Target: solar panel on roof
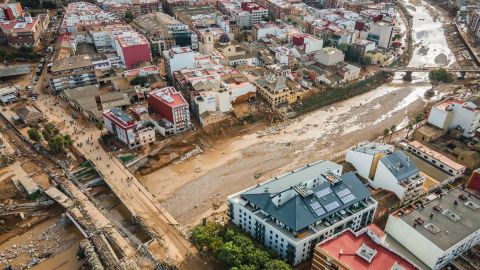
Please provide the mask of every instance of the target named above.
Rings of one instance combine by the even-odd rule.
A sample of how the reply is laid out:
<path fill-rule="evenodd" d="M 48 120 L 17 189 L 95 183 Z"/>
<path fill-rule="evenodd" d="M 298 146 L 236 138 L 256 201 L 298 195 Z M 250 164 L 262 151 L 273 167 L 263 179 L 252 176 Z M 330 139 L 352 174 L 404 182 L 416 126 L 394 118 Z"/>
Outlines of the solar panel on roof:
<path fill-rule="evenodd" d="M 317 202 L 313 202 L 315 203 L 310 204 L 311 208 L 314 210 L 316 210 L 322 206 Z"/>
<path fill-rule="evenodd" d="M 340 206 L 338 202 L 337 201 L 333 201 L 335 202 L 330 203 L 325 206 L 325 209 L 329 212 L 339 207 Z"/>
<path fill-rule="evenodd" d="M 347 196 L 347 195 L 351 194 L 351 193 L 350 189 L 346 188 L 337 192 L 336 193 L 340 198 L 343 197 Z"/>
<path fill-rule="evenodd" d="M 324 209 L 322 208 L 318 208 L 320 209 L 315 210 L 316 215 L 319 216 L 320 216 L 326 213 Z"/>
<path fill-rule="evenodd" d="M 356 198 L 353 194 L 350 194 L 346 196 L 341 198 L 341 201 L 345 204 L 352 201 Z"/>
<path fill-rule="evenodd" d="M 332 191 L 330 187 L 323 189 L 315 193 L 315 195 L 319 198 L 320 198 L 331 193 Z"/>

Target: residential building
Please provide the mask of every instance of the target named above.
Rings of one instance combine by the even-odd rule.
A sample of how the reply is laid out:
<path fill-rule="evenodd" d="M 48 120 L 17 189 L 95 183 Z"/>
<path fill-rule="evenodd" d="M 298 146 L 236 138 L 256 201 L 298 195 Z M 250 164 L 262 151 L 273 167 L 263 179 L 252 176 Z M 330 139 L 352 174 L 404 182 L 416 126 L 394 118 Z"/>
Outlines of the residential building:
<path fill-rule="evenodd" d="M 15 2 L 11 3 L 5 2 L 7 3 L 0 3 L 0 21 L 11 21 L 15 20 L 23 14 L 23 10 L 20 2 Z"/>
<path fill-rule="evenodd" d="M 350 64 L 344 62 L 340 62 L 335 65 L 337 74 L 338 74 L 343 78 L 342 82 L 346 83 L 347 82 L 358 79 L 360 76 L 360 68 Z"/>
<path fill-rule="evenodd" d="M 311 258 L 316 244 L 321 243 L 350 228 L 354 231 L 359 231 L 368 225 L 372 220 L 378 203 L 372 198 L 368 190 L 352 172 L 342 175 L 342 166 L 329 161 L 318 161 L 239 192 L 228 197 L 228 214 L 229 220 L 254 238 L 261 244 L 272 250 L 294 266 Z"/>
<path fill-rule="evenodd" d="M 150 43 L 153 55 L 160 56 L 163 51 L 169 50 L 173 47 L 189 47 L 192 43 L 192 31 L 184 24 L 172 17 L 162 12 L 155 12 L 135 18 L 132 23 L 135 29 L 147 37 Z"/>
<path fill-rule="evenodd" d="M 49 83 L 52 94 L 57 94 L 63 90 L 84 86 L 97 84 L 96 72 L 90 56 L 86 55 L 78 55 L 65 58 L 58 61 L 54 62 L 48 74 Z"/>
<path fill-rule="evenodd" d="M 130 31 L 128 32 L 124 32 L 116 37 L 115 41 L 117 54 L 122 61 L 124 66 L 128 69 L 135 68 L 138 64 L 143 63 L 149 63 L 152 61 L 150 47 L 148 40 L 142 35 L 137 32 Z"/>
<path fill-rule="evenodd" d="M 213 25 L 217 23 L 217 19 L 223 17 L 223 14 L 211 6 L 209 5 L 197 5 L 193 6 L 187 5 L 182 6 L 177 6 L 173 8 L 173 13 L 175 18 L 189 26 L 192 29 L 197 26 L 201 26 L 206 27 L 210 25 Z"/>
<path fill-rule="evenodd" d="M 191 129 L 189 106 L 184 97 L 173 87 L 166 87 L 161 89 L 156 89 L 150 92 L 148 96 L 148 106 L 152 113 L 152 118 L 154 119 L 156 128 L 163 136 L 179 133 Z"/>
<path fill-rule="evenodd" d="M 433 150 L 417 141 L 413 141 L 403 141 L 399 144 L 402 148 L 412 153 L 436 167 L 450 175 L 454 176 L 454 178 L 462 177 L 466 169 L 465 166 L 458 163 L 444 155 Z"/>
<path fill-rule="evenodd" d="M 163 52 L 163 56 L 165 60 L 165 71 L 170 78 L 176 70 L 177 71 L 184 69 L 190 69 L 195 67 L 195 52 L 188 47 L 175 47 L 170 49 Z"/>
<path fill-rule="evenodd" d="M 296 91 L 288 87 L 286 77 L 282 75 L 268 74 L 253 83 L 257 86 L 259 95 L 263 97 L 272 108 L 278 108 L 283 107 L 300 100 L 304 96 L 300 91 Z"/>
<path fill-rule="evenodd" d="M 472 8 L 468 11 L 467 22 L 468 28 L 471 33 L 478 39 L 476 40 L 480 40 L 480 8 Z"/>
<path fill-rule="evenodd" d="M 401 151 L 393 151 L 393 146 L 371 142 L 367 142 L 361 144 L 347 152 L 346 161 L 351 163 L 357 170 L 359 175 L 368 180 L 370 186 L 376 189 L 381 188 L 393 192 L 401 200 L 401 204 L 407 204 L 419 198 L 423 193 L 422 188 L 426 178 L 420 174 L 420 171 L 414 163 Z"/>
<path fill-rule="evenodd" d="M 456 188 L 449 191 L 443 191 L 438 193 L 434 193 L 424 198 L 420 204 L 406 206 L 389 215 L 385 231 L 405 248 L 433 270 L 443 269 L 449 262 L 474 246 L 480 244 L 480 204 L 480 200 L 475 196 L 459 188 Z"/>
<path fill-rule="evenodd" d="M 49 22 L 49 17 L 46 13 L 33 18 L 28 14 L 23 17 L 19 17 L 15 19 L 2 22 L 0 20 L 0 40 L 2 39 L 11 46 L 16 48 L 25 47 L 37 47 L 40 43 L 40 39 L 44 31 L 47 27 Z"/>
<path fill-rule="evenodd" d="M 146 125 L 140 121 L 136 121 L 129 115 L 124 112 L 118 108 L 113 108 L 106 111 L 103 114 L 104 123 L 107 130 L 125 144 L 131 149 L 147 144 L 151 143 L 155 141 L 155 132 L 153 128 Z"/>
<path fill-rule="evenodd" d="M 343 62 L 345 57 L 344 53 L 340 50 L 332 47 L 327 47 L 323 48 L 317 53 L 316 58 L 318 62 L 324 65 L 329 66 L 334 65 L 338 63 Z"/>
<path fill-rule="evenodd" d="M 81 31 L 85 31 L 88 27 L 95 26 L 104 26 L 117 23 L 118 24 L 123 22 L 113 13 L 104 11 L 97 6 L 93 4 L 85 2 L 74 2 L 68 4 L 60 29 L 60 34 L 67 32 L 73 33 Z"/>
<path fill-rule="evenodd" d="M 417 270 L 421 269 L 398 253 L 392 250 L 385 242 L 386 234 L 380 229 L 372 224 L 359 232 L 355 232 L 349 229 L 330 240 L 316 246 L 312 262 L 312 270 L 378 270 L 382 269 L 387 270 Z"/>
<path fill-rule="evenodd" d="M 157 12 L 162 10 L 162 1 L 158 0 L 134 0 L 136 1 L 128 0 L 96 0 L 96 2 L 103 10 L 114 13 L 117 17 L 125 17 L 126 12 L 130 12 L 135 17 L 150 13 Z"/>
<path fill-rule="evenodd" d="M 388 23 L 384 22 L 377 22 L 371 24 L 368 32 L 362 32 L 361 36 L 363 40 L 364 39 L 369 40 L 375 42 L 376 45 L 383 48 L 390 48 L 393 38 L 394 34 L 393 29 L 394 31 L 394 26 Z"/>
<path fill-rule="evenodd" d="M 264 17 L 268 16 L 268 9 L 267 9 L 263 6 L 255 2 L 241 2 L 241 9 L 244 11 L 248 12 L 250 15 L 251 20 L 249 24 L 249 26 L 259 23 L 264 20 Z"/>
<path fill-rule="evenodd" d="M 291 14 L 292 10 L 292 8 L 291 4 L 284 0 L 257 0 L 255 2 L 264 7 L 268 10 L 270 15 L 272 15 L 275 19 L 284 20 L 286 16 Z"/>
<path fill-rule="evenodd" d="M 480 128 L 480 107 L 473 101 L 468 101 L 452 99 L 447 99 L 432 107 L 431 111 L 427 120 L 427 123 L 444 130 L 459 129 L 461 130 L 463 136 L 469 138 L 474 136 L 478 128 Z"/>

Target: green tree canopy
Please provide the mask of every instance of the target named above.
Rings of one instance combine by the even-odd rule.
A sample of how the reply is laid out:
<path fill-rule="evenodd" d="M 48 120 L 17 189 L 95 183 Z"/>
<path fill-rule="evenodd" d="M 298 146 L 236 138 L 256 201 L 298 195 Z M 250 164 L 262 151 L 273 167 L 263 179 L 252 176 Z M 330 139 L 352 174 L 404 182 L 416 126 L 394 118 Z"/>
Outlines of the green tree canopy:
<path fill-rule="evenodd" d="M 45 125 L 42 131 L 42 134 L 45 140 L 48 141 L 54 136 L 58 134 L 59 134 L 59 129 L 52 123 L 50 122 L 46 124 Z"/>
<path fill-rule="evenodd" d="M 290 265 L 289 265 L 283 261 L 275 259 L 276 260 L 272 260 L 268 262 L 267 262 L 264 269 L 267 270 L 291 270 L 291 269 Z"/>
<path fill-rule="evenodd" d="M 40 141 L 42 137 L 40 133 L 37 129 L 33 128 L 32 128 L 27 131 L 27 132 L 30 139 L 36 142 L 39 142 Z"/>
<path fill-rule="evenodd" d="M 65 148 L 69 147 L 73 145 L 73 142 L 68 134 L 67 135 L 57 134 L 48 140 L 48 145 L 50 150 L 54 153 L 60 153 L 64 152 Z"/>
<path fill-rule="evenodd" d="M 441 68 L 433 70 L 432 69 L 429 73 L 429 79 L 433 85 L 437 85 L 440 83 L 449 83 L 453 82 L 454 79 L 453 74 L 450 73 L 445 70 L 447 69 Z"/>
<path fill-rule="evenodd" d="M 134 17 L 133 13 L 131 11 L 127 11 L 125 14 L 125 19 L 130 22 L 133 21 Z"/>
<path fill-rule="evenodd" d="M 129 84 L 134 85 L 139 85 L 144 86 L 146 85 L 148 81 L 147 77 L 143 76 L 137 76 L 129 82 L 131 83 Z"/>

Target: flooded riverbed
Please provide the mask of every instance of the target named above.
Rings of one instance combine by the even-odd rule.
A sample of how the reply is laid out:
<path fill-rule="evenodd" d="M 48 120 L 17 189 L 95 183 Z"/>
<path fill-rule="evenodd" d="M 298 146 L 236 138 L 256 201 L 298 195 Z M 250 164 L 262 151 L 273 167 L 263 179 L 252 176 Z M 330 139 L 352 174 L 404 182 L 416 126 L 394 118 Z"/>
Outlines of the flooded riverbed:
<path fill-rule="evenodd" d="M 403 74 L 397 73 L 394 81 L 367 93 L 313 112 L 288 122 L 270 126 L 251 134 L 229 138 L 218 142 L 213 148 L 182 163 L 165 167 L 141 178 L 144 184 L 162 203 L 173 216 L 183 223 L 196 223 L 201 216 L 226 202 L 226 196 L 263 181 L 275 175 L 280 174 L 319 159 L 331 159 L 359 142 L 380 137 L 383 130 L 394 124 L 401 127 L 407 125 L 407 117 L 424 109 L 425 104 L 424 95 L 431 87 L 426 73 L 413 74 L 414 81 L 407 83 L 402 81 Z M 452 64 L 455 60 L 447 45 L 440 20 L 434 20 L 427 10 L 426 3 L 421 2 L 421 6 L 409 9 L 413 15 L 415 51 L 410 66 L 441 66 L 446 63 Z M 447 61 L 439 64 L 438 55 L 444 55 Z"/>

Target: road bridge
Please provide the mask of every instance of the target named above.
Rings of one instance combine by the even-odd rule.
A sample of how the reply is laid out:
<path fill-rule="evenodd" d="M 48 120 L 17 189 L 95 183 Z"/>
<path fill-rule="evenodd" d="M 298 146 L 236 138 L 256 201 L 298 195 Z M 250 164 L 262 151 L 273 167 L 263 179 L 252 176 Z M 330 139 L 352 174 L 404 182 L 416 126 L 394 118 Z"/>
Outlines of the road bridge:
<path fill-rule="evenodd" d="M 443 67 L 441 67 L 420 66 L 422 67 L 397 67 L 385 68 L 381 69 L 384 71 L 391 72 L 429 72 L 429 71 L 438 69 Z M 471 72 L 480 73 L 480 67 L 444 67 L 444 69 L 448 72 L 454 72 L 452 73 L 458 72 L 462 73 Z"/>

